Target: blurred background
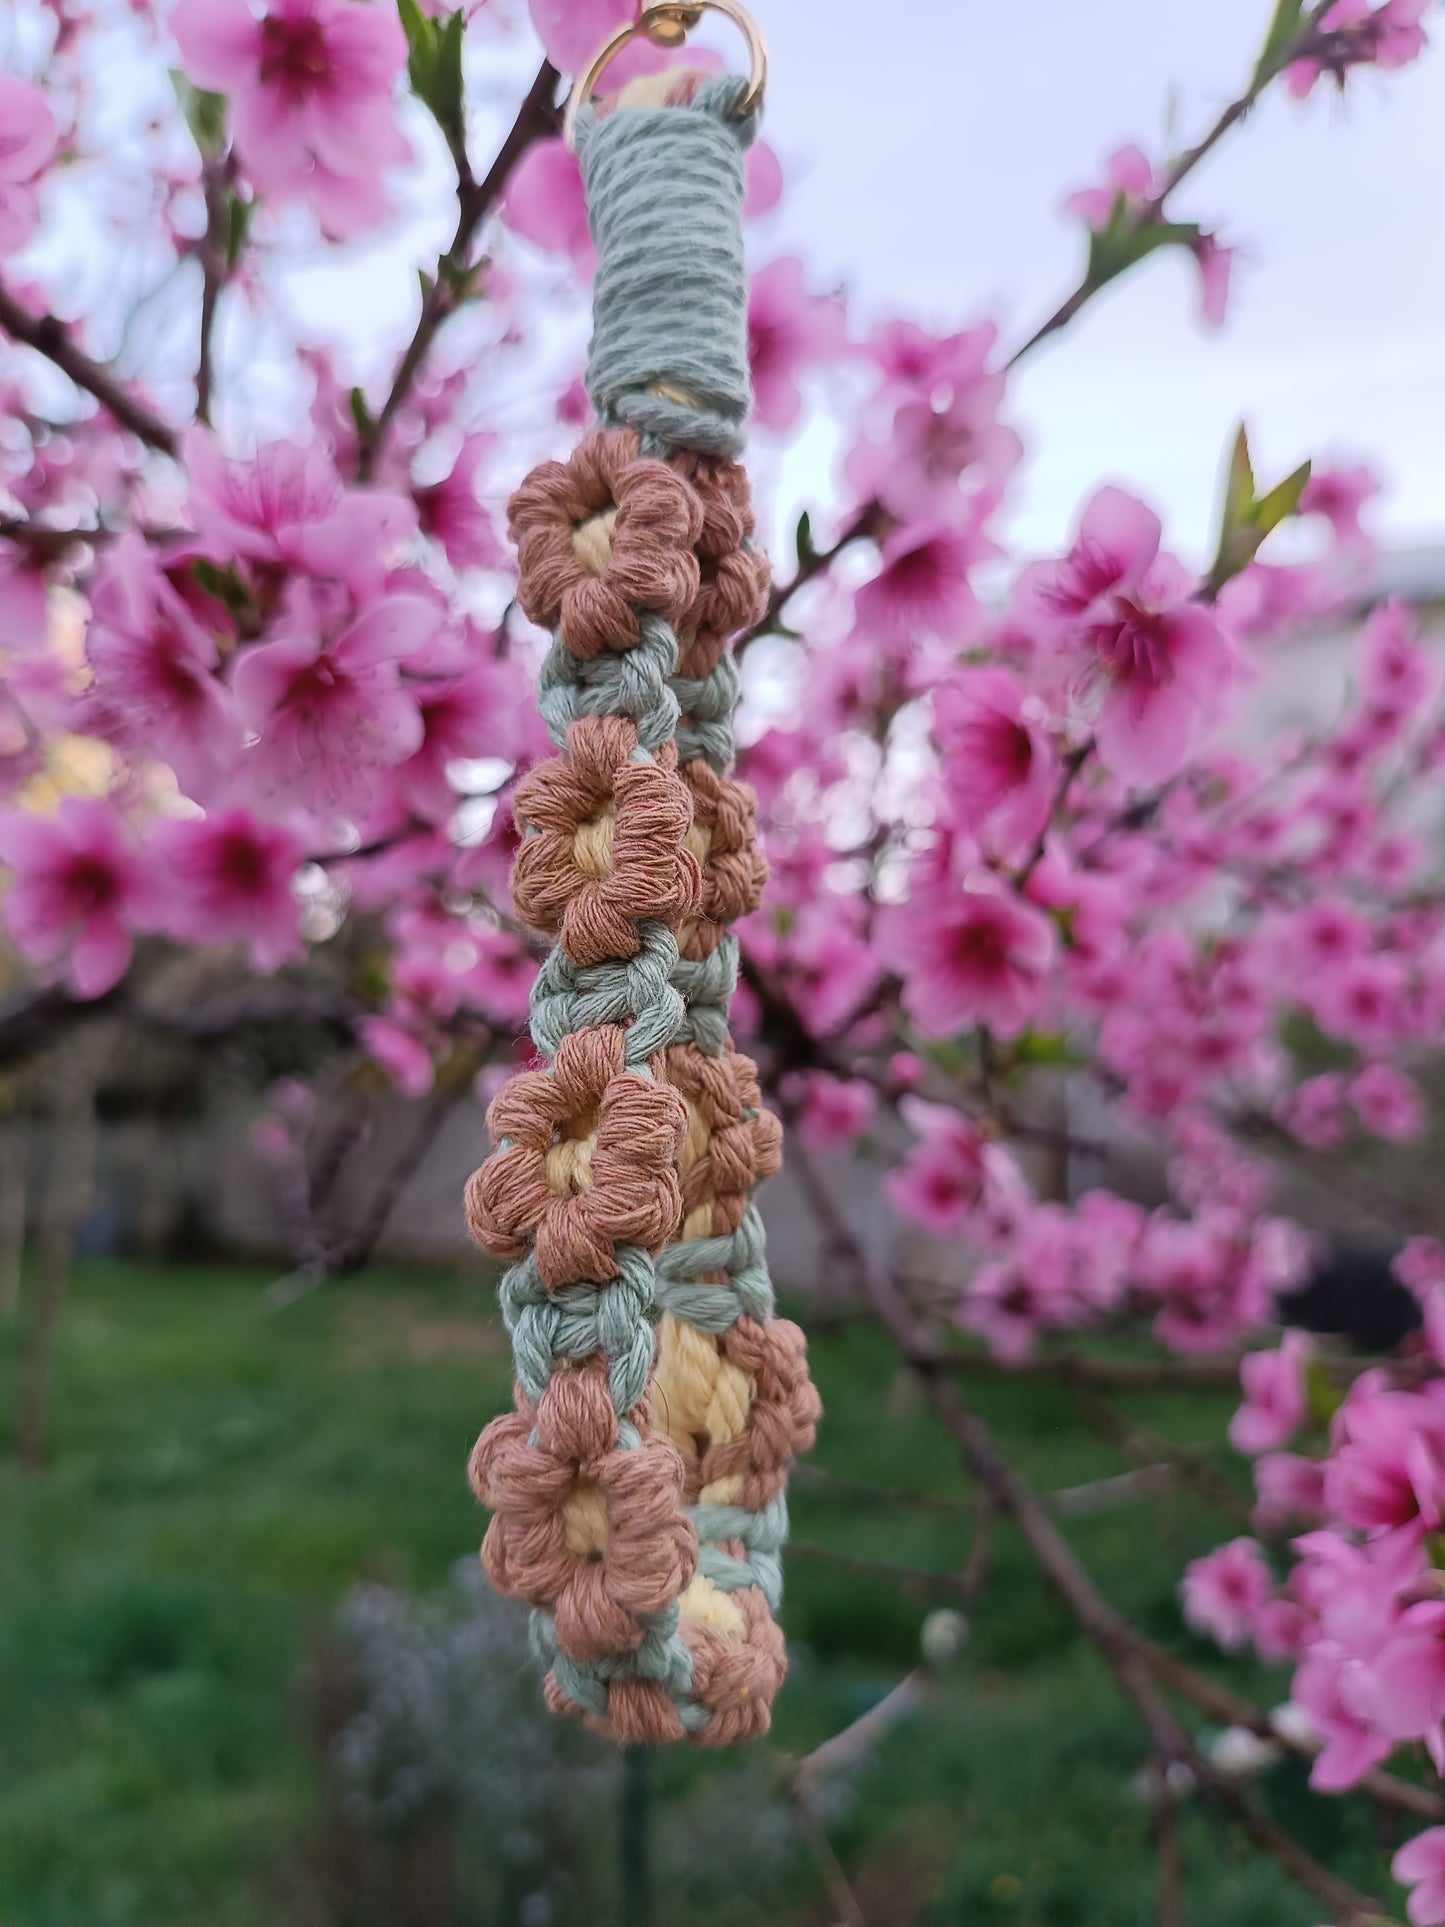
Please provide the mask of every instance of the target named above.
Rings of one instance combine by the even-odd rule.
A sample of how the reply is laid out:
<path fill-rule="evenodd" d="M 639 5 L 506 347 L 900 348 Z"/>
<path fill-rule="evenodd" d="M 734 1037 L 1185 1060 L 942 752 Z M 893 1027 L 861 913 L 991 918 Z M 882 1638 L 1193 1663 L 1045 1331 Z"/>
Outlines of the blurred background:
<path fill-rule="evenodd" d="M 951 1445 L 855 1300 L 786 1170 L 762 1199 L 782 1306 L 805 1324 L 827 1416 L 817 1453 L 796 1474 L 784 1620 L 792 1666 L 770 1741 L 740 1757 L 621 1754 L 543 1715 L 520 1612 L 489 1595 L 474 1556 L 483 1523 L 464 1480 L 473 1437 L 510 1398 L 511 1368 L 488 1268 L 464 1243 L 460 1190 L 486 1144 L 468 1077 L 411 1103 L 332 1034 L 322 981 L 310 1016 L 183 1041 L 89 1024 L 0 1081 L 0 1922 L 26 1927 L 543 1927 L 950 1922 L 965 1927 L 1107 1927 L 1155 1920 L 1151 1801 L 1133 1717 L 1005 1524 L 995 1526 L 987 1603 L 968 1596 L 974 1498 Z M 1372 462 L 1386 486 L 1373 514 L 1383 556 L 1361 606 L 1404 587 L 1438 624 L 1445 599 L 1445 340 L 1439 328 L 1440 66 L 1432 61 L 1294 103 L 1276 97 L 1191 183 L 1190 204 L 1242 249 L 1224 337 L 1197 325 L 1189 263 L 1125 279 L 1018 375 L 1009 411 L 1028 447 L 1007 523 L 1024 553 L 1060 543 L 1087 488 L 1115 476 L 1158 505 L 1181 551 L 1204 555 L 1222 451 L 1243 414 L 1261 472 L 1284 471 L 1307 449 Z M 917 3 L 902 13 L 849 0 L 762 0 L 775 63 L 768 126 L 790 184 L 765 245 L 805 257 L 814 286 L 846 285 L 859 320 L 903 310 L 942 328 L 991 316 L 1018 335 L 1078 276 L 1082 241 L 1059 205 L 1125 139 L 1158 149 L 1208 121 L 1236 88 L 1260 39 L 1260 0 L 1185 9 L 1136 0 Z M 1110 1596 L 1149 1635 L 1206 1667 L 1218 1656 L 1182 1629 L 1175 1589 L 1183 1563 L 1248 1525 L 1249 1474 L 1223 1443 L 1232 1389 L 1120 1389 L 1109 1427 L 1059 1378 L 981 1375 L 975 1398 Z M 392 231 L 288 276 L 301 323 L 363 362 L 406 330 L 417 264 L 446 244 L 449 188 L 434 153 Z M 1302 1763 L 1220 1727 L 1207 1740 L 1316 1854 L 1368 1887 L 1384 1828 L 1366 1804 L 1310 1801 Z M 1198 1874 L 1197 1927 L 1313 1927 L 1314 1907 L 1184 1797 L 1184 1855 Z M 1288 1204 L 1339 1248 L 1335 1288 L 1403 1317 L 1381 1277 L 1399 1225 L 1301 1169 Z M 1325 715 L 1343 683 L 1346 622 L 1312 637 L 1259 692 L 1252 728 Z M 756 452 L 760 491 L 778 504 L 825 493 L 835 452 L 825 424 Z M 492 149 L 538 57 L 523 25 L 474 85 L 476 154 Z M 916 1275 L 937 1261 L 889 1217 L 868 1158 L 836 1170 L 868 1240 Z M 257 987 L 180 957 L 162 991 L 178 1010 Z M 41 237 L 42 260 L 81 291 L 92 268 L 83 224 Z M 1438 1196 L 1438 1142 L 1392 1156 L 1393 1195 Z M 259 422 L 283 429 L 294 398 L 261 355 L 245 398 Z M 1237 1663 L 1230 1679 L 1267 1705 L 1284 1696 L 1285 1675 Z M 29 1375 L 36 1306 L 56 1322 L 42 1383 Z M 336 986 L 364 967 L 365 922 L 338 944 Z M 1133 1189 L 1149 1201 L 1159 1175 L 1141 1156 Z"/>

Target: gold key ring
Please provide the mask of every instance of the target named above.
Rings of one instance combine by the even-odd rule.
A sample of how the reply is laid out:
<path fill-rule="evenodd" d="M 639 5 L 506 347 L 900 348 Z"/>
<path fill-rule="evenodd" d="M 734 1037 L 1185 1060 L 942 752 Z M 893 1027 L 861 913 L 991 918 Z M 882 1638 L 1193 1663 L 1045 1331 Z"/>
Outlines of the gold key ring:
<path fill-rule="evenodd" d="M 767 83 L 768 59 L 766 40 L 756 20 L 738 0 L 659 0 L 643 6 L 637 19 L 617 30 L 599 49 L 571 89 L 563 118 L 563 137 L 568 149 L 575 151 L 576 119 L 583 105 L 589 101 L 606 68 L 623 47 L 641 32 L 660 47 L 680 47 L 706 11 L 721 13 L 733 21 L 745 37 L 750 55 L 748 88 L 738 105 L 738 118 L 745 117 L 760 105 Z"/>

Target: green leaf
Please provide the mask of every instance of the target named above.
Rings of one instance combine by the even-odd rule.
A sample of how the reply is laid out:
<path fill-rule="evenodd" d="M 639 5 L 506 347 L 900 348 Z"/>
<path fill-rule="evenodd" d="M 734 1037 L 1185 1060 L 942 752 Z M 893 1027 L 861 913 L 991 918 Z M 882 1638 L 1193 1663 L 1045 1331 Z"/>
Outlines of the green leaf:
<path fill-rule="evenodd" d="M 1085 1061 L 1070 1047 L 1065 1034 L 1031 1029 L 1025 1030 L 1010 1048 L 1010 1068 L 1053 1066 L 1076 1066 Z"/>
<path fill-rule="evenodd" d="M 223 569 L 203 558 L 194 558 L 191 564 L 192 573 L 199 586 L 233 613 L 246 609 L 250 604 L 250 592 L 233 564 L 229 564 Z"/>
<path fill-rule="evenodd" d="M 1243 424 L 1235 434 L 1227 467 L 1216 555 L 1204 585 L 1205 596 L 1212 601 L 1226 583 L 1250 564 L 1266 537 L 1283 521 L 1296 512 L 1312 466 L 1306 461 L 1260 497 Z"/>
<path fill-rule="evenodd" d="M 460 9 L 439 22 L 424 14 L 415 0 L 397 0 L 398 12 L 408 45 L 408 75 L 414 95 L 429 109 L 455 153 L 460 151 L 464 138 L 464 85 L 462 59 L 465 17 Z"/>
<path fill-rule="evenodd" d="M 805 509 L 800 515 L 795 532 L 795 551 L 798 568 L 803 571 L 816 558 L 816 552 L 812 537 L 810 513 Z"/>
<path fill-rule="evenodd" d="M 423 13 L 415 0 L 397 0 L 398 12 L 408 46 L 408 73 L 414 92 L 423 97 L 431 80 L 435 54 L 434 46 L 435 28 L 431 19 Z"/>
<path fill-rule="evenodd" d="M 177 101 L 202 158 L 215 159 L 224 151 L 226 134 L 225 127 L 226 97 L 221 94 L 198 89 L 181 71 L 172 69 L 169 76 Z"/>
<path fill-rule="evenodd" d="M 1228 529 L 1246 525 L 1255 497 L 1255 479 L 1245 426 L 1241 423 L 1237 430 L 1226 471 L 1225 494 L 1221 517 L 1221 528 Z"/>
<path fill-rule="evenodd" d="M 1326 1430 L 1344 1400 L 1344 1394 L 1331 1378 L 1324 1365 L 1318 1359 L 1309 1359 L 1306 1364 L 1304 1374 L 1307 1405 L 1311 1421 L 1321 1431 Z"/>
<path fill-rule="evenodd" d="M 428 101 L 443 131 L 460 140 L 464 131 L 464 85 L 462 55 L 465 20 L 463 12 L 457 9 L 441 26 L 437 34 L 434 73 L 434 97 Z"/>
<path fill-rule="evenodd" d="M 359 386 L 353 386 L 348 394 L 352 417 L 359 433 L 365 441 L 373 434 L 375 426 L 373 418 L 362 390 Z"/>
<path fill-rule="evenodd" d="M 1202 232 L 1197 224 L 1152 220 L 1141 223 L 1122 190 L 1116 197 L 1108 223 L 1092 232 L 1086 274 L 1088 285 L 1093 291 L 1101 288 L 1155 251 L 1170 246 L 1192 247 Z"/>
<path fill-rule="evenodd" d="M 1284 520 L 1298 511 L 1300 500 L 1312 472 L 1312 463 L 1308 459 L 1257 502 L 1254 523 L 1266 535 Z"/>
<path fill-rule="evenodd" d="M 1303 0 L 1279 0 L 1255 67 L 1254 84 L 1258 86 L 1272 78 L 1281 62 L 1282 57 L 1299 32 L 1303 8 Z"/>
<path fill-rule="evenodd" d="M 227 271 L 234 271 L 244 249 L 256 204 L 233 195 L 229 201 L 226 246 Z"/>

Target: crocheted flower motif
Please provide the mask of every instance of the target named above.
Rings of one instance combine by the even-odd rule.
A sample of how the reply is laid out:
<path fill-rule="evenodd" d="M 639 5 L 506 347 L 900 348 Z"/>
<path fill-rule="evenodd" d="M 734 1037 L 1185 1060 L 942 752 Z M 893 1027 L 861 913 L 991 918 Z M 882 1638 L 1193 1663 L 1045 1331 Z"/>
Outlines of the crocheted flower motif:
<path fill-rule="evenodd" d="M 509 525 L 521 564 L 518 600 L 529 618 L 544 627 L 559 629 L 566 647 L 577 657 L 588 660 L 606 649 L 627 650 L 640 641 L 639 610 L 655 611 L 676 627 L 699 593 L 699 565 L 693 549 L 702 530 L 703 514 L 697 495 L 684 477 L 660 460 L 641 456 L 634 430 L 599 430 L 585 437 L 567 462 L 547 461 L 534 468 L 508 504 Z"/>
<path fill-rule="evenodd" d="M 750 1058 L 730 1047 L 718 1056 L 709 1057 L 692 1044 L 670 1046 L 664 1054 L 663 1076 L 687 1103 L 688 1124 L 682 1155 L 682 1229 L 677 1235 L 688 1238 L 715 1235 L 736 1229 L 753 1187 L 778 1171 L 782 1160 L 782 1132 L 778 1117 L 763 1108 L 756 1067 Z"/>
<path fill-rule="evenodd" d="M 569 725 L 566 754 L 540 763 L 518 784 L 512 808 L 526 832 L 513 868 L 510 890 L 519 915 L 540 929 L 557 934 L 572 962 L 582 966 L 637 956 L 643 944 L 636 925 L 645 918 L 675 925 L 696 912 L 702 891 L 698 858 L 685 845 L 691 821 L 691 794 L 675 772 L 675 747 L 667 744 L 655 760 L 630 761 L 637 744 L 636 726 L 622 717 L 582 718 Z"/>
<path fill-rule="evenodd" d="M 654 1680 L 619 1678 L 608 1682 L 608 1711 L 604 1717 L 593 1716 L 571 1699 L 559 1683 L 554 1673 L 548 1672 L 543 1683 L 544 1702 L 552 1715 L 579 1718 L 598 1736 L 617 1744 L 663 1745 L 681 1740 L 685 1733 L 676 1707 L 664 1688 Z"/>
<path fill-rule="evenodd" d="M 660 1434 L 647 1435 L 635 1449 L 621 1449 L 603 1359 L 557 1371 L 535 1409 L 519 1396 L 516 1411 L 492 1421 L 477 1442 L 468 1467 L 473 1490 L 494 1513 L 484 1539 L 481 1559 L 497 1592 L 554 1611 L 558 1645 L 574 1659 L 589 1661 L 637 1648 L 647 1631 L 646 1620 L 676 1601 L 694 1575 L 698 1554 L 696 1534 L 681 1506 L 681 1465 L 674 1447 Z"/>
<path fill-rule="evenodd" d="M 697 545 L 700 568 L 699 590 L 684 618 L 684 626 L 727 636 L 758 621 L 766 609 L 771 573 L 766 556 L 750 546 L 756 529 L 748 475 L 740 463 L 691 454 L 675 459 L 673 465 L 687 478 L 702 504 L 703 522 Z"/>
<path fill-rule="evenodd" d="M 693 823 L 686 842 L 702 865 L 702 911 L 698 919 L 679 930 L 679 948 L 689 960 L 710 956 L 730 924 L 759 908 L 769 871 L 755 835 L 756 797 L 750 786 L 719 774 L 700 757 L 686 765 L 680 773 L 693 797 Z"/>
<path fill-rule="evenodd" d="M 693 1694 L 714 1715 L 698 1736 L 699 1743 L 708 1747 L 733 1745 L 765 1736 L 771 1725 L 771 1706 L 787 1674 L 785 1639 L 762 1594 L 755 1586 L 709 1600 L 707 1613 L 688 1613 L 692 1595 L 704 1582 L 697 1580 L 684 1599 L 682 1633 L 693 1659 Z M 722 1549 L 738 1555 L 743 1548 L 727 1541 Z"/>
<path fill-rule="evenodd" d="M 681 1193 L 675 1166 L 685 1129 L 685 1107 L 676 1092 L 647 1074 L 624 1067 L 624 1030 L 604 1025 L 563 1039 L 551 1070 L 518 1074 L 498 1092 L 487 1112 L 488 1129 L 499 1148 L 469 1180 L 466 1198 L 467 1223 L 474 1240 L 494 1256 L 515 1260 L 534 1241 L 538 1272 L 549 1290 L 584 1280 L 603 1284 L 617 1276 L 616 1246 L 640 1245 L 655 1253 L 670 1236 L 681 1211 Z"/>
<path fill-rule="evenodd" d="M 790 1462 L 813 1446 L 824 1405 L 807 1373 L 807 1340 L 791 1319 L 773 1318 L 763 1325 L 753 1318 L 740 1318 L 717 1342 L 723 1377 L 741 1376 L 754 1387 L 746 1423 L 730 1438 L 712 1439 L 703 1433 L 683 1460 L 689 1504 L 741 1505 L 754 1514 L 787 1484 Z M 673 1419 L 668 1428 L 676 1439 Z"/>

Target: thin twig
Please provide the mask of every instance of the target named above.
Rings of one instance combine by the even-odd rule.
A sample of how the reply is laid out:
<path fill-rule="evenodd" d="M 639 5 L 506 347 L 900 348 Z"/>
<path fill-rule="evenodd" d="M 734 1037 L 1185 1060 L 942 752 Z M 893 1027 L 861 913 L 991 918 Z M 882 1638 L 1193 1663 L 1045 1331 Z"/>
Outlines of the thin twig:
<path fill-rule="evenodd" d="M 1159 1876 L 1157 1927 L 1187 1927 L 1184 1907 L 1185 1873 L 1179 1829 L 1177 1796 L 1170 1780 L 1168 1762 L 1156 1756 L 1151 1763 L 1151 1779 L 1154 1798 L 1154 1820 Z"/>
<path fill-rule="evenodd" d="M 230 222 L 230 203 L 228 195 L 228 161 L 209 157 L 203 161 L 202 176 L 207 222 L 199 251 L 202 274 L 202 289 L 196 387 L 196 418 L 203 424 L 210 424 L 214 376 L 213 359 L 213 337 L 219 297 L 229 276 Z"/>
<path fill-rule="evenodd" d="M 966 1405 L 926 1329 L 920 1326 L 889 1271 L 874 1261 L 817 1171 L 805 1189 L 834 1248 L 849 1250 L 878 1315 L 925 1390 L 937 1414 L 959 1446 L 972 1473 L 1021 1530 L 1043 1574 L 1107 1664 L 1123 1694 L 1139 1712 L 1158 1755 L 1187 1766 L 1197 1786 L 1226 1809 L 1254 1844 L 1332 1913 L 1339 1927 L 1363 1927 L 1379 1918 L 1379 1905 L 1320 1864 L 1290 1835 L 1260 1813 L 1196 1746 L 1173 1712 L 1138 1649 L 1132 1627 L 1103 1597 L 1030 1486 L 1002 1455 L 986 1422 Z"/>
<path fill-rule="evenodd" d="M 51 313 L 35 315 L 25 308 L 4 284 L 0 282 L 0 331 L 42 355 L 100 403 L 116 422 L 159 451 L 174 455 L 178 444 L 175 431 L 118 380 L 108 368 L 88 355 L 72 339 L 65 323 Z"/>
<path fill-rule="evenodd" d="M 904 1592 L 922 1589 L 958 1597 L 964 1590 L 961 1575 L 915 1567 L 889 1560 L 838 1549 L 807 1540 L 789 1539 L 790 1553 L 831 1563 L 866 1577 L 881 1577 L 897 1583 Z"/>
<path fill-rule="evenodd" d="M 1231 1355 L 1176 1361 L 1109 1359 L 1046 1354 L 1015 1360 L 1002 1360 L 983 1350 L 950 1350 L 942 1358 L 948 1370 L 964 1375 L 1052 1379 L 1071 1386 L 1118 1391 L 1170 1390 L 1215 1391 L 1239 1390 L 1239 1356 Z"/>
<path fill-rule="evenodd" d="M 420 1109 L 416 1125 L 385 1177 L 376 1185 L 369 1210 L 355 1232 L 324 1249 L 319 1255 L 273 1281 L 261 1295 L 264 1309 L 274 1312 L 289 1308 L 330 1279 L 358 1271 L 369 1261 L 401 1196 L 428 1156 L 448 1116 L 469 1090 L 484 1057 L 478 1047 L 461 1047 Z"/>
<path fill-rule="evenodd" d="M 139 1003 L 120 986 L 96 999 L 77 1000 L 62 986 L 43 987 L 0 1008 L 0 1067 L 23 1060 L 67 1030 L 112 1018 L 144 1031 L 198 1044 L 216 1043 L 247 1028 L 310 1022 L 324 1026 L 341 1042 L 354 1039 L 363 1009 L 344 995 L 282 983 L 190 1010 L 183 1005 L 162 1006 Z"/>
<path fill-rule="evenodd" d="M 820 1818 L 812 1806 L 808 1793 L 795 1780 L 790 1787 L 790 1796 L 798 1825 L 823 1877 L 834 1913 L 833 1927 L 866 1927 L 865 1917 Z"/>
<path fill-rule="evenodd" d="M 1156 194 L 1134 211 L 1132 226 L 1136 232 L 1155 225 L 1163 218 L 1165 202 L 1234 126 L 1247 115 L 1269 84 L 1291 63 L 1304 55 L 1316 43 L 1319 24 L 1335 0 L 1317 0 L 1294 39 L 1267 64 L 1258 64 L 1246 90 L 1225 107 L 1202 138 L 1173 162 Z M 1068 325 L 1100 289 L 1086 275 L 1050 316 L 1036 328 L 1005 364 L 1011 369 L 1042 342 Z"/>
<path fill-rule="evenodd" d="M 792 1772 L 793 1785 L 811 1798 L 822 1778 L 842 1767 L 854 1765 L 869 1754 L 885 1733 L 918 1708 L 929 1675 L 921 1666 L 910 1672 L 890 1691 L 849 1724 L 795 1763 Z"/>
<path fill-rule="evenodd" d="M 859 541 L 879 538 L 887 519 L 879 503 L 871 500 L 861 508 L 830 547 L 820 551 L 811 551 L 801 557 L 795 572 L 787 582 L 773 585 L 764 615 L 739 637 L 734 647 L 734 654 L 739 656 L 758 638 L 776 630 L 788 606 L 803 587 L 825 573 L 844 551 Z"/>
<path fill-rule="evenodd" d="M 1135 1468 L 1169 1465 L 1182 1483 L 1227 1516 L 1247 1525 L 1252 1515 L 1251 1503 L 1209 1459 L 1199 1447 L 1175 1446 L 1131 1421 L 1085 1384 L 1073 1384 L 1070 1389 L 1077 1407 L 1091 1427 L 1121 1451 Z"/>
<path fill-rule="evenodd" d="M 359 431 L 357 448 L 358 478 L 369 479 L 398 409 L 402 406 L 443 322 L 462 304 L 466 297 L 473 269 L 472 248 L 477 231 L 500 197 L 517 162 L 530 146 L 556 129 L 560 121 L 556 98 L 560 75 L 550 62 L 543 60 L 489 171 L 480 183 L 474 180 L 465 152 L 452 148 L 458 169 L 458 218 L 453 237 L 428 284 L 414 332 L 398 363 L 389 392 L 376 416 Z"/>

